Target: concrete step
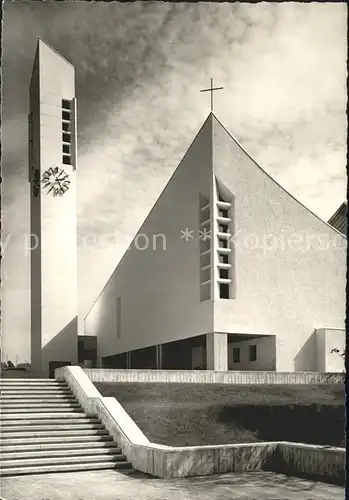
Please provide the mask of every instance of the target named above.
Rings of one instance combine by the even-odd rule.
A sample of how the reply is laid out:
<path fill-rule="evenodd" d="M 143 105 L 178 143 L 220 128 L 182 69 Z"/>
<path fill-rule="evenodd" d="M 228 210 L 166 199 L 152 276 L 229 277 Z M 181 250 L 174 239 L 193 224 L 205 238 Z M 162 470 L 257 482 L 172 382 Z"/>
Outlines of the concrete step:
<path fill-rule="evenodd" d="M 86 444 L 92 442 L 103 441 L 101 442 L 112 441 L 112 438 L 109 434 L 105 435 L 87 435 L 65 435 L 63 440 L 61 434 L 59 437 L 55 436 L 45 437 L 25 437 L 22 435 L 21 437 L 13 438 L 6 437 L 6 439 L 0 439 L 0 448 L 4 448 L 11 445 L 27 445 L 32 444 L 36 445 L 45 444 L 52 444 L 59 443 L 63 446 L 64 443 L 74 443 L 78 442 Z"/>
<path fill-rule="evenodd" d="M 28 408 L 35 407 L 39 407 L 43 404 L 58 407 L 70 406 L 68 407 L 77 406 L 81 406 L 75 399 L 59 401 L 55 400 L 43 399 L 38 401 L 36 400 L 23 400 L 6 402 L 5 404 L 1 403 L 1 408 L 19 408 L 23 407 Z"/>
<path fill-rule="evenodd" d="M 4 434 L 3 437 L 6 438 L 7 433 L 12 432 L 49 431 L 61 431 L 63 432 L 73 430 L 89 430 L 93 429 L 98 430 L 104 429 L 103 424 L 99 423 L 95 424 L 86 422 L 81 424 L 77 423 L 66 424 L 52 425 L 48 424 L 44 425 L 36 425 L 32 424 L 27 426 L 26 425 L 6 426 L 0 426 L 0 432 Z"/>
<path fill-rule="evenodd" d="M 28 414 L 43 413 L 57 413 L 64 412 L 62 413 L 69 412 L 82 412 L 83 414 L 83 409 L 78 407 L 65 407 L 67 406 L 62 407 L 60 406 L 56 407 L 52 407 L 45 405 L 45 407 L 29 408 L 25 406 L 21 408 L 17 407 L 13 408 L 0 408 L 0 420 L 3 415 L 11 415 L 14 419 L 13 415 L 18 413 L 22 413 L 28 415 Z"/>
<path fill-rule="evenodd" d="M 74 394 L 70 391 L 27 391 L 6 391 L 2 390 L 0 393 L 0 398 L 10 399 L 15 398 L 41 398 L 54 397 L 52 398 L 61 397 L 74 396 Z"/>
<path fill-rule="evenodd" d="M 0 382 L 0 476 L 71 471 L 79 471 L 122 468 L 124 470 L 132 470 L 132 466 L 107 431 L 96 414 L 87 414 L 76 399 L 66 382 L 47 379 L 23 379 L 8 379 Z"/>
<path fill-rule="evenodd" d="M 42 458 L 49 457 L 47 458 L 62 457 L 66 457 L 68 453 L 70 457 L 71 456 L 75 456 L 104 455 L 114 455 L 123 456 L 120 448 L 116 447 L 99 447 L 85 448 L 85 445 L 83 448 L 67 449 L 43 449 L 35 451 L 8 451 L 4 452 L 0 449 L 0 454 L 1 460 L 31 459 Z"/>
<path fill-rule="evenodd" d="M 132 464 L 129 462 L 120 462 L 107 461 L 103 462 L 99 462 L 78 464 L 56 465 L 21 467 L 10 467 L 0 472 L 1 477 L 8 476 L 14 476 L 28 474 L 53 473 L 56 472 L 70 472 L 94 470 L 113 469 L 121 469 L 125 472 L 133 472 Z"/>
<path fill-rule="evenodd" d="M 7 403 L 12 403 L 10 402 L 16 403 L 25 399 L 26 401 L 35 402 L 49 399 L 52 400 L 59 401 L 72 400 L 72 399 L 76 400 L 74 394 L 48 394 L 50 395 L 42 394 L 27 394 L 23 397 L 24 396 L 18 396 L 18 394 L 11 394 L 10 396 L 1 394 L 0 399 L 0 404 Z"/>
<path fill-rule="evenodd" d="M 52 418 L 44 419 L 36 418 L 28 419 L 0 420 L 0 431 L 6 427 L 25 426 L 39 425 L 44 427 L 53 425 L 56 428 L 61 425 L 89 424 L 101 424 L 100 420 L 97 418 L 84 417 L 82 418 L 67 418 L 63 419 L 59 418 Z"/>
<path fill-rule="evenodd" d="M 11 432 L 12 431 L 6 432 L 6 435 L 2 434 L 2 440 L 7 439 L 22 438 L 29 437 L 27 438 L 42 437 L 56 437 L 60 436 L 63 441 L 66 437 L 73 436 L 79 436 L 96 435 L 100 436 L 104 435 L 108 435 L 108 431 L 104 429 L 97 430 L 91 429 L 87 429 L 85 430 L 76 430 L 54 431 L 50 430 L 46 431 Z"/>
<path fill-rule="evenodd" d="M 0 455 L 4 455 L 11 452 L 18 453 L 24 453 L 26 454 L 40 452 L 54 453 L 61 450 L 63 454 L 72 453 L 77 450 L 94 449 L 98 450 L 101 449 L 109 449 L 120 450 L 115 442 L 110 440 L 106 441 L 99 440 L 97 441 L 92 441 L 84 440 L 86 441 L 57 442 L 37 443 L 35 442 L 31 444 L 11 444 L 0 447 Z"/>
<path fill-rule="evenodd" d="M 12 385 L 10 384 L 19 385 L 67 385 L 67 382 L 64 380 L 57 380 L 53 378 L 0 378 L 0 385 Z"/>
<path fill-rule="evenodd" d="M 2 471 L 3 470 L 9 467 L 15 467 L 19 466 L 24 467 L 28 466 L 51 465 L 83 463 L 93 463 L 109 461 L 116 462 L 126 462 L 126 457 L 121 454 L 116 454 L 112 455 L 106 454 L 86 456 L 80 453 L 81 454 L 76 456 L 54 457 L 47 457 L 27 459 L 16 460 L 7 459 L 2 457 L 1 464 Z"/>
<path fill-rule="evenodd" d="M 20 420 L 18 421 L 27 420 L 32 420 L 49 421 L 54 418 L 60 420 L 65 419 L 98 418 L 96 414 L 89 414 L 82 411 L 74 412 L 66 412 L 68 411 L 60 412 L 58 416 L 56 412 L 47 411 L 45 408 L 42 413 L 24 412 L 12 412 L 12 411 L 8 414 L 0 414 L 0 423 L 15 420 Z"/>
<path fill-rule="evenodd" d="M 55 382 L 61 382 L 60 380 L 49 378 L 1 378 L 0 380 L 2 381 L 11 382 L 11 381 L 15 382 L 20 381 L 25 383 L 30 382 L 48 382 L 46 383 Z"/>
<path fill-rule="evenodd" d="M 40 398 L 34 399 L 29 398 L 7 399 L 0 399 L 0 405 L 2 408 L 6 408 L 10 405 L 16 405 L 20 404 L 33 405 L 50 404 L 73 403 L 77 403 L 77 400 L 74 398 L 65 397 L 63 398 L 46 398 L 38 399 Z"/>
<path fill-rule="evenodd" d="M 59 395 L 73 394 L 69 388 L 56 388 L 58 389 L 50 388 L 45 389 L 29 388 L 20 388 L 16 389 L 12 388 L 0 388 L 0 394 L 3 396 L 15 395 L 19 396 L 26 395 L 47 395 L 52 394 Z"/>
<path fill-rule="evenodd" d="M 75 410 L 79 410 L 80 406 L 78 403 L 42 403 L 35 405 L 30 403 L 25 404 L 11 405 L 5 405 L 1 406 L 0 410 L 0 414 L 5 413 L 9 411 L 14 413 L 18 411 L 24 410 L 28 412 L 46 411 L 50 411 L 54 412 L 59 411 L 68 411 L 71 409 Z"/>

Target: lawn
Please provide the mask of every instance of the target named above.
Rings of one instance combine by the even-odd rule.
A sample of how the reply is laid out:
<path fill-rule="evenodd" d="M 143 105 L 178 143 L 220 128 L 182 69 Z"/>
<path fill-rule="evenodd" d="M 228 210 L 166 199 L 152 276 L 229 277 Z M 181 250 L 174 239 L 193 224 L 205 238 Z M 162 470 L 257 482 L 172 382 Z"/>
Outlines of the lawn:
<path fill-rule="evenodd" d="M 272 441 L 281 440 L 325 445 L 344 446 L 345 415 L 344 410 L 345 396 L 344 385 L 260 385 L 248 386 L 208 384 L 104 383 L 95 383 L 97 388 L 103 396 L 114 396 L 121 404 L 151 441 L 172 446 L 187 446 Z"/>

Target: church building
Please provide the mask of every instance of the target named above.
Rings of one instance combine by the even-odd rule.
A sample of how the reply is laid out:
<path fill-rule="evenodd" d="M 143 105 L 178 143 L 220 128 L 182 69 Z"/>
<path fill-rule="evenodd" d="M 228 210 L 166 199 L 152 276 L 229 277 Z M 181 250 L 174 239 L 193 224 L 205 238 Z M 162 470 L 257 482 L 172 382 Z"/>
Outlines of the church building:
<path fill-rule="evenodd" d="M 345 348 L 346 237 L 307 209 L 265 172 L 211 112 L 121 260 L 85 318 L 84 336 L 77 336 L 76 235 L 76 171 L 77 167 L 76 104 L 74 85 L 74 68 L 40 39 L 35 61 L 31 88 L 30 131 L 32 144 L 30 156 L 31 206 L 32 233 L 40 234 L 40 245 L 32 254 L 32 363 L 45 369 L 63 364 L 77 364 L 93 357 L 93 366 L 126 369 L 220 370 L 305 371 L 335 372 L 343 370 L 343 358 L 330 351 Z M 89 358 L 85 355 L 89 350 L 97 354 Z"/>
<path fill-rule="evenodd" d="M 178 167 L 85 319 L 85 334 L 97 336 L 99 366 L 120 368 L 297 371 L 343 371 L 343 361 L 330 350 L 344 347 L 346 260 L 346 237 L 316 216 L 286 191 L 262 169 L 211 112 Z"/>

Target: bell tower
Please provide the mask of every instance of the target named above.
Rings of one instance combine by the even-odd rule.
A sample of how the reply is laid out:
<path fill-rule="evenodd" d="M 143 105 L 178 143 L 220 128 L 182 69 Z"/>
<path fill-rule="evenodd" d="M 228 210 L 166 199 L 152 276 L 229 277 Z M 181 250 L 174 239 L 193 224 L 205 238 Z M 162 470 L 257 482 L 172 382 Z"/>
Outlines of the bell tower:
<path fill-rule="evenodd" d="M 77 223 L 76 191 L 77 145 L 75 82 L 74 67 L 43 40 L 39 38 L 37 46 L 29 92 L 29 171 L 30 193 L 30 218 L 31 232 L 29 240 L 31 267 L 31 362 L 33 371 L 40 373 L 46 377 L 49 373 L 49 368 L 61 364 L 77 364 Z"/>

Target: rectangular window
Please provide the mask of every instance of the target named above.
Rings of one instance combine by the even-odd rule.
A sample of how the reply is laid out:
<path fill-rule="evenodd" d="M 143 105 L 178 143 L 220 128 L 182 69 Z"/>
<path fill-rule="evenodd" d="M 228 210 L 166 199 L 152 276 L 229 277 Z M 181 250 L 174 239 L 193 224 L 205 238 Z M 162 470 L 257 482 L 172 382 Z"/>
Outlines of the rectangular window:
<path fill-rule="evenodd" d="M 64 122 L 63 121 L 62 126 L 63 131 L 68 132 L 71 130 L 71 126 L 70 122 Z"/>
<path fill-rule="evenodd" d="M 70 154 L 70 145 L 68 144 L 63 144 L 62 151 L 63 149 L 63 153 L 68 154 Z"/>
<path fill-rule="evenodd" d="M 31 141 L 29 141 L 29 156 L 31 163 L 33 160 L 33 142 Z"/>
<path fill-rule="evenodd" d="M 220 208 L 219 211 L 219 217 L 229 218 L 228 217 L 228 210 Z"/>
<path fill-rule="evenodd" d="M 63 142 L 65 142 L 70 143 L 71 141 L 71 135 L 66 133 L 62 133 L 62 138 Z"/>
<path fill-rule="evenodd" d="M 240 363 L 240 348 L 233 348 L 233 363 Z"/>
<path fill-rule="evenodd" d="M 229 278 L 229 270 L 227 269 L 219 269 L 219 274 L 220 278 L 227 279 Z"/>
<path fill-rule="evenodd" d="M 70 121 L 71 119 L 71 115 L 69 111 L 64 111 L 63 109 L 62 114 L 62 119 L 65 120 Z"/>
<path fill-rule="evenodd" d="M 71 164 L 71 157 L 67 155 L 63 155 L 63 164 L 71 165 L 69 164 Z"/>
<path fill-rule="evenodd" d="M 221 283 L 219 283 L 219 286 L 220 298 L 224 299 L 228 299 L 230 298 L 229 293 L 229 284 Z"/>
<path fill-rule="evenodd" d="M 118 340 L 122 339 L 121 338 L 121 297 L 118 297 L 116 301 L 116 335 Z"/>
<path fill-rule="evenodd" d="M 257 345 L 252 345 L 250 346 L 249 347 L 249 361 L 251 361 L 252 362 L 257 360 Z"/>
<path fill-rule="evenodd" d="M 229 256 L 226 254 L 219 254 L 219 262 L 226 264 L 229 264 Z"/>
<path fill-rule="evenodd" d="M 205 235 L 209 236 L 211 227 L 211 219 L 210 198 L 206 195 L 199 193 L 199 226 L 202 232 L 202 237 L 199 238 L 199 248 L 200 256 L 199 260 L 200 268 L 200 301 L 210 300 L 211 296 L 211 274 L 210 257 L 211 239 Z"/>
<path fill-rule="evenodd" d="M 71 102 L 68 100 L 64 100 L 63 98 L 62 103 L 62 108 L 65 109 L 70 110 L 71 106 Z"/>
<path fill-rule="evenodd" d="M 219 232 L 224 233 L 228 233 L 228 225 L 226 224 L 219 224 Z"/>
<path fill-rule="evenodd" d="M 228 248 L 228 241 L 227 239 L 223 239 L 219 238 L 218 240 L 218 244 L 219 248 Z"/>

